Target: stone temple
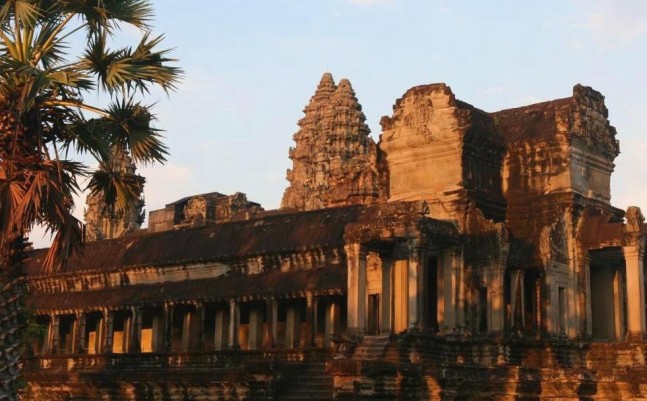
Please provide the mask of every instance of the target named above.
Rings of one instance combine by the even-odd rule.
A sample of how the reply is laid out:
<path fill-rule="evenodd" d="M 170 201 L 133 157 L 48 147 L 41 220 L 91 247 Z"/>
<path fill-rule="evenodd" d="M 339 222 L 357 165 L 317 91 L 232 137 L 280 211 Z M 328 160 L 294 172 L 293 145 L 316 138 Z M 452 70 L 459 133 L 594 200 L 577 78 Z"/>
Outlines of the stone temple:
<path fill-rule="evenodd" d="M 34 250 L 25 266 L 29 291 L 28 306 L 45 333 L 30 346 L 24 367 L 23 400 L 558 400 L 645 400 L 647 395 L 645 274 L 644 270 L 645 222 L 637 206 L 622 210 L 611 205 L 610 178 L 620 148 L 601 93 L 577 84 L 569 97 L 491 113 L 456 99 L 449 86 L 441 83 L 413 87 L 394 103 L 392 116 L 382 117 L 380 141 L 375 144 L 350 81 L 325 73 L 306 107 L 288 157 L 293 161 L 280 209 L 267 211 L 241 193 L 227 195 L 215 192 L 186 197 L 150 213 L 148 228 L 140 229 L 142 202 L 121 213 L 109 213 L 98 198 L 88 200 L 85 252 L 57 274 L 46 274 L 42 266 L 45 250 Z M 143 182 L 125 156 L 122 167 Z"/>

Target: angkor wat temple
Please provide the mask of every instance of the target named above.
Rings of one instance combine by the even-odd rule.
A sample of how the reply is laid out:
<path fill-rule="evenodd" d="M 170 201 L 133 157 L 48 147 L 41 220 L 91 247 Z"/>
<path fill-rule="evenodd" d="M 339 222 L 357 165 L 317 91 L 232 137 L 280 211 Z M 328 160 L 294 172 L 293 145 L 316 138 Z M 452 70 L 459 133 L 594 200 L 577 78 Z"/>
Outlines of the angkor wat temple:
<path fill-rule="evenodd" d="M 121 213 L 109 213 L 98 197 L 90 197 L 86 211 L 86 246 L 83 256 L 71 259 L 63 272 L 46 274 L 42 266 L 45 250 L 33 251 L 26 265 L 29 291 L 28 307 L 46 334 L 33 345 L 25 362 L 23 400 L 469 400 L 640 400 L 647 398 L 645 275 L 644 271 L 645 223 L 638 207 L 621 210 L 610 205 L 610 180 L 619 147 L 601 93 L 577 84 L 571 97 L 490 113 L 457 99 L 445 83 L 411 87 L 393 106 L 393 116 L 382 118 L 379 143 L 372 141 L 362 110 L 348 79 L 336 84 L 328 73 L 323 76 L 300 121 L 289 156 L 293 163 L 280 209 L 267 211 L 240 193 L 229 196 L 215 192 L 183 198 L 149 214 L 148 228 L 141 229 L 141 203 Z M 136 175 L 133 165 L 124 159 L 123 168 Z"/>

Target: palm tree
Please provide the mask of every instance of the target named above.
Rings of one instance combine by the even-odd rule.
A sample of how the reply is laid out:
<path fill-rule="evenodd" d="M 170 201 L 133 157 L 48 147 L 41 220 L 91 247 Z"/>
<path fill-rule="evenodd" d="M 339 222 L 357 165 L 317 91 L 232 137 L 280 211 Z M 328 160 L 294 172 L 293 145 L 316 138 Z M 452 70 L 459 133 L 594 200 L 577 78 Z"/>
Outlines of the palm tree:
<path fill-rule="evenodd" d="M 27 235 L 36 223 L 42 225 L 55 236 L 44 265 L 50 270 L 63 267 L 67 258 L 82 251 L 82 223 L 72 215 L 73 195 L 80 190 L 79 179 L 90 176 L 88 187 L 91 193 L 104 195 L 108 204 L 122 210 L 139 196 L 141 182 L 114 168 L 113 158 L 128 152 L 136 163 L 164 162 L 167 152 L 159 132 L 152 125 L 154 118 L 147 106 L 134 99 L 139 95 L 146 94 L 152 86 L 158 86 L 167 92 L 175 89 L 181 74 L 166 50 L 157 49 L 163 37 L 149 35 L 153 8 L 148 0 L 0 0 L 0 329 L 0 400 L 15 399 L 20 360 L 21 299 L 24 291 L 20 268 Z M 142 33 L 139 43 L 131 47 L 112 48 L 115 36 L 126 24 L 139 28 Z M 107 95 L 111 103 L 104 107 L 86 102 L 96 90 Z M 98 172 L 91 173 L 88 166 L 78 160 L 80 154 L 88 154 L 102 166 Z M 87 46 L 74 55 L 71 42 L 75 36 L 87 42 Z"/>

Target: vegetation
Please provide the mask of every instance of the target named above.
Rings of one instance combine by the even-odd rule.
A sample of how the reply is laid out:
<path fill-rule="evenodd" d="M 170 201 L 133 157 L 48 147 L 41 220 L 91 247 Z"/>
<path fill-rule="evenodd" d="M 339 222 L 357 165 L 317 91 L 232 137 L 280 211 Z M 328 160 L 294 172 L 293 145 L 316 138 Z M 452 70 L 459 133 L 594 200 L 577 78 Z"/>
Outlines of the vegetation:
<path fill-rule="evenodd" d="M 159 86 L 166 92 L 174 90 L 181 74 L 166 50 L 158 49 L 163 37 L 149 34 L 153 9 L 150 1 L 143 0 L 4 0 L 0 4 L 0 172 L 0 287 L 3 291 L 0 301 L 0 344 L 5 360 L 0 361 L 0 400 L 13 399 L 12 389 L 18 377 L 17 341 L 22 337 L 14 333 L 21 324 L 20 313 L 14 313 L 21 300 L 20 264 L 26 237 L 35 224 L 41 224 L 55 237 L 44 264 L 48 270 L 60 268 L 71 255 L 82 251 L 82 223 L 72 215 L 73 195 L 81 190 L 81 178 L 89 177 L 88 189 L 93 193 L 104 195 L 109 205 L 121 210 L 139 194 L 141 182 L 121 172 L 112 159 L 128 152 L 136 163 L 164 162 L 167 151 L 158 130 L 153 127 L 154 117 L 147 106 L 135 100 L 138 95 L 147 93 L 152 86 Z M 141 30 L 141 40 L 132 47 L 113 47 L 115 38 L 127 24 Z M 89 154 L 101 165 L 100 172 L 90 172 L 89 166 L 79 161 L 79 154 Z M 92 104 L 87 99 L 97 99 L 97 90 L 110 99 L 108 107 Z M 74 42 L 87 43 L 76 53 Z"/>

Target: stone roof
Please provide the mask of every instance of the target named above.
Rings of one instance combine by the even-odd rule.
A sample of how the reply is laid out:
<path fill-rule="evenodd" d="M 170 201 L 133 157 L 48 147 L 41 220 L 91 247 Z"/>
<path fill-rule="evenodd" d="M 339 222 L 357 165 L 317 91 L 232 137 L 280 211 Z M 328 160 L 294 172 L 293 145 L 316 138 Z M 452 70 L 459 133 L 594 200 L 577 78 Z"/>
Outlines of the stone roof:
<path fill-rule="evenodd" d="M 64 272 L 73 272 L 91 270 L 114 270 L 125 267 L 174 265 L 186 263 L 199 263 L 220 260 L 227 260 L 241 257 L 319 248 L 332 248 L 344 245 L 343 235 L 346 224 L 358 219 L 366 210 L 360 206 L 345 207 L 278 215 L 250 220 L 223 223 L 194 229 L 184 229 L 160 232 L 134 237 L 130 237 L 86 243 L 83 255 L 70 258 Z M 41 249 L 32 252 L 26 262 L 24 271 L 30 276 L 45 274 L 42 266 L 47 250 Z"/>
<path fill-rule="evenodd" d="M 255 275 L 238 274 L 233 276 L 222 276 L 215 278 L 170 282 L 142 285 L 129 285 L 90 291 L 66 292 L 64 296 L 60 294 L 38 293 L 31 295 L 28 300 L 28 306 L 35 311 L 56 310 L 60 311 L 80 309 L 87 310 L 102 308 L 124 308 L 135 306 L 159 305 L 160 301 L 178 303 L 199 301 L 208 302 L 225 302 L 233 298 L 254 296 L 257 300 L 269 295 L 279 298 L 297 296 L 305 291 L 312 291 L 315 295 L 345 293 L 347 281 L 345 267 L 337 268 L 322 268 L 284 272 L 276 271 Z"/>

